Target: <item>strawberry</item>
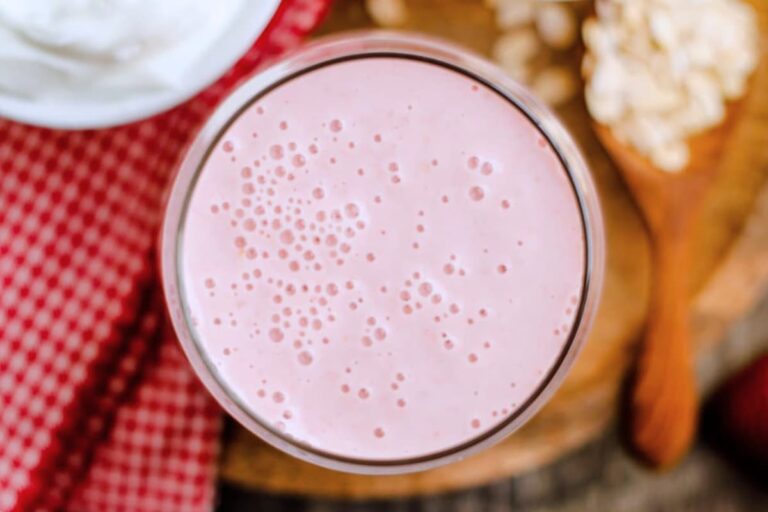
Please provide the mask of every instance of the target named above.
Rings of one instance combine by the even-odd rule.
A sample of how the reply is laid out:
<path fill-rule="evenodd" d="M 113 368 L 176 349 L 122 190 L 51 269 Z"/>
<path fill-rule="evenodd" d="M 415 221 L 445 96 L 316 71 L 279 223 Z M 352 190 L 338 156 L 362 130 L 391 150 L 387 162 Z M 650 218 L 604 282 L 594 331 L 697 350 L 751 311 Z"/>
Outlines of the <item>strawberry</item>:
<path fill-rule="evenodd" d="M 768 352 L 728 379 L 713 396 L 705 410 L 704 421 L 705 432 L 735 461 L 747 465 L 765 478 L 768 473 Z"/>

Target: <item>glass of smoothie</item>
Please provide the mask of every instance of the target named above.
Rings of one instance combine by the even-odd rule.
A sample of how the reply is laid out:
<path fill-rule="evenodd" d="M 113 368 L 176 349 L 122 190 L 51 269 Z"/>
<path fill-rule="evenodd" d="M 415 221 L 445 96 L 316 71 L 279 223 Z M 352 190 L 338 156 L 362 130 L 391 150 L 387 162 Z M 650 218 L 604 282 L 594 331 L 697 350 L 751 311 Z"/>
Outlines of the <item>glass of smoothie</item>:
<path fill-rule="evenodd" d="M 296 457 L 337 470 L 374 474 L 422 470 L 460 459 L 503 439 L 532 416 L 561 383 L 585 339 L 598 302 L 603 270 L 603 228 L 594 186 L 574 142 L 554 116 L 526 90 L 485 60 L 446 43 L 422 37 L 369 31 L 314 43 L 248 80 L 218 107 L 190 146 L 172 186 L 161 236 L 162 279 L 171 317 L 183 349 L 203 383 L 226 411 L 263 440 Z"/>

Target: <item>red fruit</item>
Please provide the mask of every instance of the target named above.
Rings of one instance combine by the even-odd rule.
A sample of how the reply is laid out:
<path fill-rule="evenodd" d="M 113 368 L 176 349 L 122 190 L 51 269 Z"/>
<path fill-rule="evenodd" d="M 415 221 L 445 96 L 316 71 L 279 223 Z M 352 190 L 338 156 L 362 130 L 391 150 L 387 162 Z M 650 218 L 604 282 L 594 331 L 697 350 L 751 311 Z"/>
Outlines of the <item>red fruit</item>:
<path fill-rule="evenodd" d="M 764 354 L 728 380 L 715 395 L 707 416 L 725 450 L 761 467 L 768 467 L 768 354 Z"/>

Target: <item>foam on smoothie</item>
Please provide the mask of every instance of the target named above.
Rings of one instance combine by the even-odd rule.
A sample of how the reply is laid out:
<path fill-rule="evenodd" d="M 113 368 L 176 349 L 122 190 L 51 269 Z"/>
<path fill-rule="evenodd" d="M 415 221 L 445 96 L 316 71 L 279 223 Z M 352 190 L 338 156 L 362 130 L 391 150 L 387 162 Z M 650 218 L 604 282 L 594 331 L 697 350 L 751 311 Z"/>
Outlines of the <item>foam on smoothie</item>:
<path fill-rule="evenodd" d="M 285 82 L 246 108 L 224 133 L 204 164 L 190 199 L 184 223 L 180 262 L 186 304 L 195 336 L 223 382 L 251 412 L 267 425 L 314 447 L 343 456 L 381 460 L 423 456 L 465 443 L 502 423 L 535 393 L 563 353 L 581 298 L 586 254 L 581 215 L 572 185 L 554 150 L 527 117 L 498 93 L 471 78 L 441 65 L 404 58 L 369 57 L 327 65 Z"/>

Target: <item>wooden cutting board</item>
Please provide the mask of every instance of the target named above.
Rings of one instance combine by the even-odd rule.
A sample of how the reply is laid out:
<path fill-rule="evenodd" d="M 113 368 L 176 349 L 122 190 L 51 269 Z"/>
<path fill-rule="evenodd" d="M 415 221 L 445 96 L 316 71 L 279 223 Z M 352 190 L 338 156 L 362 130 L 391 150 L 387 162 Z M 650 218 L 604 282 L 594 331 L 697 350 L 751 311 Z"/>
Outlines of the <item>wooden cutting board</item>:
<path fill-rule="evenodd" d="M 333 472 L 296 460 L 271 448 L 240 427 L 236 426 L 224 445 L 221 467 L 222 477 L 230 482 L 274 492 L 344 498 L 393 497 L 455 490 L 510 476 L 539 467 L 596 437 L 616 418 L 622 381 L 632 357 L 646 313 L 650 272 L 648 241 L 637 212 L 612 163 L 592 133 L 583 102 L 578 98 L 557 111 L 582 147 L 599 188 L 606 225 L 608 243 L 606 280 L 602 302 L 591 337 L 563 386 L 535 418 L 504 442 L 467 460 L 427 472 L 404 476 L 372 477 Z M 749 311 L 768 286 L 768 146 L 768 1 L 752 0 L 759 11 L 764 59 L 753 79 L 750 95 L 745 99 L 745 112 L 728 145 L 720 174 L 698 228 L 694 275 L 694 335 L 701 352 L 720 340 L 727 327 Z M 409 27 L 450 38 L 487 54 L 496 35 L 492 13 L 479 0 L 409 0 Z M 359 0 L 339 0 L 323 32 L 371 26 Z M 576 54 L 571 65 L 578 66 Z"/>

